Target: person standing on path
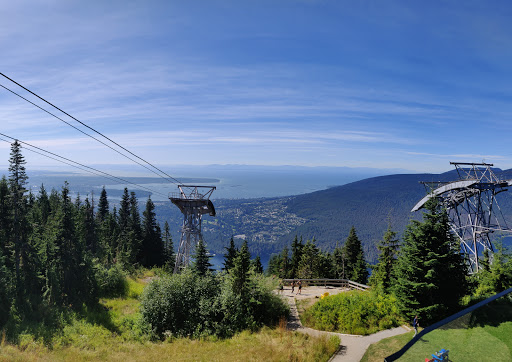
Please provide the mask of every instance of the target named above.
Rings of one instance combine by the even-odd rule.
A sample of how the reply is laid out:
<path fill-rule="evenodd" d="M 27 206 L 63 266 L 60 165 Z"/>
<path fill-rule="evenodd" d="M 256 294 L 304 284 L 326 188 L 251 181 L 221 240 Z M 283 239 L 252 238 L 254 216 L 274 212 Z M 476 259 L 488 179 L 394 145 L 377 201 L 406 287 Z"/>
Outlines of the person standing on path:
<path fill-rule="evenodd" d="M 418 319 L 418 315 L 416 315 L 413 320 L 413 321 L 412 325 L 415 331 L 415 333 L 413 337 L 413 338 L 417 335 L 418 331 L 419 323 Z"/>
<path fill-rule="evenodd" d="M 293 295 L 295 286 L 295 281 L 293 280 L 292 279 L 291 288 L 291 292 Z"/>
<path fill-rule="evenodd" d="M 302 281 L 300 279 L 298 282 L 298 290 L 297 294 L 301 294 L 302 285 Z"/>

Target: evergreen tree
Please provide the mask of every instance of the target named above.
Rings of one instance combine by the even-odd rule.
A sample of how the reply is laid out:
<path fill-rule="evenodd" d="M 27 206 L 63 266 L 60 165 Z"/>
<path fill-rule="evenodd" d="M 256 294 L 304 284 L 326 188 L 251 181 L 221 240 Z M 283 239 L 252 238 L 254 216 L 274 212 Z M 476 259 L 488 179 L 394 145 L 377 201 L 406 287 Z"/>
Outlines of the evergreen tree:
<path fill-rule="evenodd" d="M 10 200 L 9 187 L 6 179 L 4 175 L 0 181 L 0 250 L 5 259 L 4 262 L 5 267 L 9 270 L 14 267 L 12 263 L 14 258 L 8 258 L 8 255 L 10 255 L 12 248 L 11 231 L 10 233 L 12 222 L 12 217 L 10 205 Z"/>
<path fill-rule="evenodd" d="M 476 279 L 477 285 L 474 295 L 478 297 L 489 297 L 502 291 L 512 286 L 512 260 L 511 256 L 505 249 L 501 242 L 495 243 L 496 251 L 493 255 L 491 264 L 488 249 L 484 250 L 484 256 L 480 264 L 481 268 L 482 269 L 471 278 Z"/>
<path fill-rule="evenodd" d="M 319 273 L 319 250 L 315 243 L 315 239 L 311 240 L 307 240 L 307 241 L 302 250 L 302 255 L 301 259 L 299 263 L 298 273 L 298 277 L 302 279 L 306 279 L 317 278 Z"/>
<path fill-rule="evenodd" d="M 171 272 L 174 270 L 176 258 L 175 255 L 174 247 L 169 225 L 167 220 L 164 225 L 163 239 L 164 247 L 164 264 L 167 270 Z"/>
<path fill-rule="evenodd" d="M 66 182 L 62 189 L 61 200 L 61 208 L 58 210 L 57 219 L 55 245 L 56 255 L 54 256 L 56 263 L 58 278 L 55 282 L 60 285 L 61 295 L 58 301 L 64 305 L 77 305 L 80 299 L 77 294 L 79 294 L 79 288 L 83 287 L 77 280 L 80 275 L 80 267 L 82 252 L 80 243 L 76 243 L 75 223 L 73 219 L 73 205 L 69 196 L 69 189 Z M 59 286 L 53 284 L 52 289 L 59 289 Z M 53 255 L 49 254 L 50 258 Z"/>
<path fill-rule="evenodd" d="M 124 191 L 121 199 L 120 206 L 117 223 L 119 228 L 119 233 L 117 243 L 117 249 L 115 252 L 117 262 L 121 263 L 123 266 L 128 267 L 132 265 L 135 261 L 130 259 L 133 254 L 131 246 L 132 239 L 133 235 L 130 235 L 130 216 L 131 212 L 130 201 L 130 195 L 128 189 L 124 187 Z"/>
<path fill-rule="evenodd" d="M 83 243 L 87 249 L 92 255 L 96 255 L 98 250 L 98 238 L 96 230 L 96 225 L 95 221 L 93 208 L 88 199 L 86 197 L 85 201 L 79 209 L 79 227 L 78 231 Z"/>
<path fill-rule="evenodd" d="M 357 236 L 356 232 L 355 227 L 352 226 L 344 246 L 345 264 L 345 271 L 346 278 L 356 282 L 365 284 L 368 276 L 367 266 L 364 258 L 364 254 L 361 242 Z"/>
<path fill-rule="evenodd" d="M 105 191 L 105 186 L 103 186 L 100 196 L 99 202 L 98 205 L 98 210 L 96 216 L 98 220 L 100 223 L 104 221 L 109 213 L 109 204 L 106 189 Z"/>
<path fill-rule="evenodd" d="M 336 246 L 332 254 L 333 274 L 334 278 L 341 279 L 345 279 L 345 261 L 344 248 L 337 245 Z"/>
<path fill-rule="evenodd" d="M 238 252 L 238 249 L 236 248 L 233 236 L 232 236 L 230 240 L 230 242 L 229 247 L 225 247 L 226 253 L 224 256 L 223 270 L 228 271 L 233 268 L 234 264 L 234 259 L 235 259 Z"/>
<path fill-rule="evenodd" d="M 293 279 L 297 277 L 298 270 L 300 261 L 302 256 L 302 250 L 303 246 L 302 237 L 298 239 L 297 235 L 296 235 L 292 243 L 291 248 L 291 254 L 292 252 L 290 263 L 290 272 L 289 277 Z"/>
<path fill-rule="evenodd" d="M 281 254 L 272 254 L 269 260 L 267 269 L 266 274 L 269 276 L 279 276 L 280 270 L 281 258 Z"/>
<path fill-rule="evenodd" d="M 210 258 L 204 242 L 201 238 L 196 247 L 194 257 L 195 261 L 193 265 L 193 268 L 196 273 L 201 276 L 205 276 L 211 269 L 212 265 L 213 266 L 210 262 Z"/>
<path fill-rule="evenodd" d="M 320 278 L 334 278 L 334 269 L 332 261 L 333 259 L 332 255 L 327 252 L 319 252 L 318 257 L 318 270 L 317 277 Z"/>
<path fill-rule="evenodd" d="M 460 298 L 465 294 L 465 266 L 457 244 L 450 230 L 447 212 L 443 209 L 436 198 L 432 198 L 425 205 L 426 210 L 423 215 L 423 222 L 412 220 L 406 230 L 395 268 L 396 281 L 394 288 L 399 308 L 403 315 L 410 319 L 417 314 L 427 323 L 433 322 L 457 310 Z"/>
<path fill-rule="evenodd" d="M 281 256 L 279 273 L 279 277 L 282 278 L 286 278 L 290 272 L 290 261 L 288 248 L 289 247 L 285 246 L 282 251 Z"/>
<path fill-rule="evenodd" d="M 130 212 L 126 237 L 126 254 L 127 258 L 126 262 L 131 265 L 138 261 L 138 262 L 142 262 L 141 252 L 143 240 L 143 230 L 141 224 L 140 214 L 138 206 L 138 201 L 135 192 L 130 192 Z M 161 241 L 161 236 L 159 228 L 157 224 L 158 230 L 154 227 L 154 231 L 158 233 L 159 240 Z M 161 253 L 158 258 L 163 258 Z M 156 220 L 154 220 L 155 224 Z"/>
<path fill-rule="evenodd" d="M 104 252 L 104 259 L 107 264 L 117 263 L 118 261 L 117 256 L 119 248 L 118 245 L 120 237 L 120 228 L 118 223 L 118 219 L 117 212 L 115 206 L 112 213 L 107 214 L 106 220 L 102 224 L 102 244 Z"/>
<path fill-rule="evenodd" d="M 258 255 L 254 260 L 253 258 L 252 264 L 254 271 L 259 274 L 263 274 L 264 270 L 263 265 L 262 265 L 260 256 Z"/>
<path fill-rule="evenodd" d="M 390 293 L 391 281 L 393 274 L 393 268 L 395 264 L 397 251 L 399 246 L 398 240 L 396 237 L 396 232 L 393 231 L 390 224 L 388 224 L 388 228 L 385 233 L 383 238 L 379 243 L 377 247 L 380 252 L 377 265 L 375 266 L 371 277 L 369 283 L 374 289 L 381 291 L 385 293 Z"/>
<path fill-rule="evenodd" d="M 146 208 L 143 213 L 142 248 L 141 246 L 142 256 L 142 264 L 147 267 L 158 266 L 163 266 L 163 255 L 164 253 L 160 227 L 156 220 L 155 207 L 150 197 L 149 197 L 146 203 Z"/>
<path fill-rule="evenodd" d="M 249 282 L 249 274 L 251 262 L 250 254 L 247 241 L 245 240 L 242 245 L 235 259 L 233 268 L 229 272 L 233 278 L 233 292 L 244 297 L 248 296 Z"/>
<path fill-rule="evenodd" d="M 16 140 L 11 146 L 11 150 L 9 162 L 9 180 L 10 202 L 12 213 L 12 231 L 10 237 L 9 243 L 14 251 L 14 268 L 16 299 L 19 307 L 23 303 L 24 295 L 24 287 L 21 269 L 23 265 L 22 260 L 23 258 L 22 251 L 27 250 L 27 228 L 28 224 L 25 219 L 26 213 L 26 188 L 28 177 L 26 174 L 25 166 L 26 162 L 21 152 L 21 144 Z"/>
<path fill-rule="evenodd" d="M 0 250 L 0 285 L 2 286 L 0 289 L 0 327 L 1 329 L 8 319 L 11 302 L 11 287 L 10 276 L 7 268 L 5 264 L 5 258 L 3 254 L 1 247 Z"/>

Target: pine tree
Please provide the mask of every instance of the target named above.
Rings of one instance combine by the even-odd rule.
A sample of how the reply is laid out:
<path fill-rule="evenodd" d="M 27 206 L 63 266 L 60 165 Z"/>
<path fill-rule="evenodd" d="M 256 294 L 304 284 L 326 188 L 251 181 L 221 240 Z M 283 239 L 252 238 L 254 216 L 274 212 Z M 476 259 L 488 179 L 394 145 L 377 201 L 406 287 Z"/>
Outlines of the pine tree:
<path fill-rule="evenodd" d="M 281 261 L 281 254 L 272 254 L 269 260 L 267 269 L 266 274 L 269 276 L 279 276 L 279 273 Z"/>
<path fill-rule="evenodd" d="M 198 243 L 195 250 L 193 269 L 197 274 L 201 276 L 205 276 L 211 270 L 212 265 L 213 266 L 210 262 L 210 258 L 204 242 L 201 238 Z"/>
<path fill-rule="evenodd" d="M 25 219 L 26 215 L 26 187 L 28 178 L 25 168 L 26 161 L 21 153 L 21 144 L 16 140 L 11 146 L 11 150 L 9 162 L 9 178 L 10 204 L 12 212 L 12 228 L 10 244 L 14 250 L 14 268 L 16 299 L 19 306 L 24 302 L 24 283 L 22 277 L 22 260 L 23 258 L 22 251 L 27 249 L 27 228 L 28 224 Z"/>
<path fill-rule="evenodd" d="M 263 265 L 262 265 L 260 256 L 258 255 L 254 260 L 253 258 L 252 264 L 254 271 L 259 274 L 263 274 L 264 270 Z"/>
<path fill-rule="evenodd" d="M 352 226 L 344 246 L 345 264 L 345 271 L 346 278 L 356 282 L 364 284 L 367 280 L 368 275 L 367 266 L 364 258 L 364 254 L 361 242 L 357 236 L 356 232 L 355 227 Z"/>
<path fill-rule="evenodd" d="M 124 191 L 121 199 L 119 212 L 118 213 L 117 223 L 119 228 L 119 233 L 117 243 L 117 249 L 115 252 L 117 262 L 121 263 L 124 267 L 129 267 L 134 261 L 130 260 L 132 255 L 130 235 L 130 215 L 131 211 L 130 204 L 130 195 L 128 189 L 124 187 Z"/>
<path fill-rule="evenodd" d="M 345 261 L 344 248 L 337 245 L 336 246 L 332 254 L 333 274 L 335 278 L 341 279 L 345 279 Z"/>
<path fill-rule="evenodd" d="M 1 248 L 0 249 L 0 285 L 2 286 L 0 289 L 0 329 L 7 322 L 11 305 L 11 289 L 10 276 L 7 268 L 5 264 L 5 258 Z"/>
<path fill-rule="evenodd" d="M 171 272 L 174 270 L 176 258 L 175 255 L 174 247 L 169 225 L 167 220 L 164 225 L 164 231 L 162 236 L 164 245 L 164 265 L 167 270 Z"/>
<path fill-rule="evenodd" d="M 288 248 L 289 247 L 285 246 L 282 251 L 281 254 L 280 266 L 279 273 L 279 277 L 282 278 L 286 278 L 290 272 L 290 261 Z"/>
<path fill-rule="evenodd" d="M 302 249 L 304 245 L 303 246 L 302 237 L 298 239 L 297 235 L 296 235 L 292 243 L 291 248 L 291 254 L 292 252 L 290 263 L 290 269 L 289 278 L 293 279 L 297 277 L 298 270 L 300 261 L 302 256 Z"/>
<path fill-rule="evenodd" d="M 492 260 L 492 264 L 490 261 L 489 252 L 485 249 L 481 264 L 481 269 L 477 274 L 472 276 L 472 277 L 477 283 L 474 295 L 478 297 L 489 297 L 502 291 L 508 288 L 512 285 L 512 258 L 510 254 L 506 252 L 501 242 L 495 242 L 496 251 L 493 253 Z"/>
<path fill-rule="evenodd" d="M 299 263 L 298 273 L 298 277 L 302 279 L 306 279 L 317 278 L 319 273 L 319 250 L 315 243 L 315 239 L 311 240 L 307 240 L 307 241 L 302 250 L 302 255 L 301 259 Z"/>
<path fill-rule="evenodd" d="M 160 226 L 159 225 L 156 220 L 155 207 L 150 197 L 149 197 L 146 203 L 146 208 L 143 213 L 142 244 L 141 250 L 142 254 L 141 256 L 142 264 L 147 267 L 159 266 L 163 266 L 163 256 L 164 252 Z"/>
<path fill-rule="evenodd" d="M 393 289 L 398 300 L 398 305 L 402 314 L 411 320 L 416 313 L 427 323 L 433 322 L 457 310 L 460 298 L 465 294 L 465 266 L 457 244 L 450 230 L 447 212 L 443 209 L 436 198 L 432 198 L 425 205 L 426 210 L 423 215 L 423 222 L 412 220 L 406 230 L 395 268 L 396 282 Z"/>
<path fill-rule="evenodd" d="M 226 253 L 224 256 L 223 270 L 228 271 L 233 268 L 234 264 L 234 259 L 235 259 L 238 252 L 238 249 L 236 248 L 233 236 L 232 236 L 230 240 L 230 242 L 229 247 L 225 247 Z"/>
<path fill-rule="evenodd" d="M 93 208 L 88 199 L 86 197 L 85 201 L 79 210 L 79 234 L 82 239 L 82 241 L 90 253 L 95 256 L 98 251 L 98 239 L 94 214 Z"/>
<path fill-rule="evenodd" d="M 143 228 L 141 224 L 140 214 L 138 206 L 138 201 L 135 192 L 130 192 L 130 213 L 128 221 L 126 248 L 126 252 L 127 258 L 126 262 L 131 265 L 137 262 L 141 262 L 141 251 L 143 240 Z M 159 227 L 158 230 L 158 237 L 161 242 L 161 237 Z M 162 258 L 161 253 L 158 257 Z M 153 207 L 154 210 L 154 204 Z"/>
<path fill-rule="evenodd" d="M 7 180 L 4 175 L 0 181 L 0 250 L 5 258 L 4 263 L 5 267 L 9 270 L 14 267 L 13 263 L 14 259 L 12 258 L 7 258 L 13 248 L 12 243 L 12 239 L 10 238 L 11 232 L 10 232 L 12 225 L 12 215 L 10 205 L 10 194 Z"/>
<path fill-rule="evenodd" d="M 251 262 L 250 254 L 247 241 L 245 240 L 242 245 L 235 259 L 233 268 L 229 272 L 233 279 L 233 291 L 234 293 L 245 297 L 248 296 L 249 282 L 249 274 Z"/>
<path fill-rule="evenodd" d="M 98 205 L 98 210 L 96 216 L 98 220 L 100 223 L 104 221 L 109 213 L 109 204 L 106 189 L 105 191 L 105 186 L 103 186 L 100 196 L 99 202 Z"/>
<path fill-rule="evenodd" d="M 392 231 L 390 223 L 382 239 L 377 246 L 377 247 L 380 252 L 377 265 L 375 267 L 369 283 L 373 288 L 384 293 L 390 293 L 391 281 L 393 275 L 393 268 L 395 264 L 397 251 L 400 243 L 396 237 L 396 232 Z"/>

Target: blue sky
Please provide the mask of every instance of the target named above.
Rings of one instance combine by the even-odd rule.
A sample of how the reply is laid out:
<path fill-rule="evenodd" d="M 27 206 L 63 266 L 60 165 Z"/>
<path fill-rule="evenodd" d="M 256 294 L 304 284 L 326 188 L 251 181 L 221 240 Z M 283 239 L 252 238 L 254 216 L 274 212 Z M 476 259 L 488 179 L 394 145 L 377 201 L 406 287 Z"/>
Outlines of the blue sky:
<path fill-rule="evenodd" d="M 396 168 L 430 172 L 450 170 L 449 161 L 490 162 L 501 168 L 512 168 L 511 138 L 512 134 L 512 5 L 505 1 L 264 1 L 2 1 L 0 15 L 1 71 L 146 159 L 158 165 L 197 164 L 291 165 Z M 121 164 L 129 161 L 0 88 L 0 132 L 86 164 Z M 9 144 L 0 142 L 0 164 L 8 160 Z M 52 162 L 26 153 L 29 163 L 41 165 Z M 0 84 L 27 95 L 11 83 L 0 78 Z"/>

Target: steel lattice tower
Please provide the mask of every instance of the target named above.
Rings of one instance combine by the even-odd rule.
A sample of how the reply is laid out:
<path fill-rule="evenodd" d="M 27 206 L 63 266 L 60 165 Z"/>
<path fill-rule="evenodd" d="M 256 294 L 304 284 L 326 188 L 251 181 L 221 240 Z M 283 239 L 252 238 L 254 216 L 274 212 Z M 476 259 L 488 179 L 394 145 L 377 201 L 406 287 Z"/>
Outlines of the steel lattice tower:
<path fill-rule="evenodd" d="M 461 247 L 460 251 L 465 257 L 470 273 L 475 273 L 480 269 L 479 258 L 484 250 L 494 251 L 490 236 L 495 232 L 511 232 L 502 214 L 496 199 L 496 195 L 504 191 L 512 184 L 512 180 L 500 180 L 494 173 L 491 168 L 494 164 L 480 163 L 467 163 L 449 162 L 455 166 L 459 179 L 451 182 L 422 182 L 427 189 L 428 194 L 413 207 L 412 211 L 420 210 L 431 197 L 438 197 L 447 211 L 451 230 L 459 241 Z"/>
<path fill-rule="evenodd" d="M 196 186 L 178 185 L 180 192 L 171 196 L 170 199 L 180 210 L 184 216 L 183 225 L 181 231 L 181 237 L 176 257 L 174 273 L 177 273 L 188 266 L 190 261 L 190 254 L 192 245 L 196 246 L 201 239 L 203 239 L 201 230 L 202 214 L 208 214 L 215 217 L 215 209 L 212 202 L 209 198 L 216 187 L 210 186 Z"/>

